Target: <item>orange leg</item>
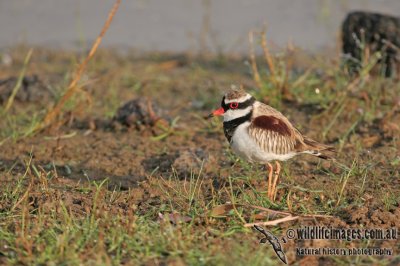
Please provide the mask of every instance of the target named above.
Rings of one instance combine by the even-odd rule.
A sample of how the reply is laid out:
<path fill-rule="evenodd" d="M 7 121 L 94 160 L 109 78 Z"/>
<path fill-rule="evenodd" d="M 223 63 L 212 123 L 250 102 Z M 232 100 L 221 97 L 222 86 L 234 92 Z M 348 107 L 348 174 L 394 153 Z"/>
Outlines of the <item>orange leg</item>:
<path fill-rule="evenodd" d="M 272 193 L 272 184 L 273 170 L 273 166 L 269 163 L 267 163 L 269 170 L 268 178 L 268 182 L 267 195 L 269 199 L 271 199 Z"/>
<path fill-rule="evenodd" d="M 278 182 L 279 176 L 281 170 L 281 166 L 279 162 L 277 160 L 276 162 L 276 169 L 275 173 L 274 180 L 272 188 L 272 193 L 271 198 L 272 196 L 272 201 L 275 201 L 277 189 L 276 188 Z"/>

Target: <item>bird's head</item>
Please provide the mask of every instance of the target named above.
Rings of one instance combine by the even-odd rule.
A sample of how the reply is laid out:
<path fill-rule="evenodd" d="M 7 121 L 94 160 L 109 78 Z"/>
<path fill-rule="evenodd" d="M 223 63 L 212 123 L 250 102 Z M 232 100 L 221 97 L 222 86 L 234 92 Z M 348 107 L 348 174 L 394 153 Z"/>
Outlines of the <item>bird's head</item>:
<path fill-rule="evenodd" d="M 210 114 L 209 117 L 218 116 L 224 116 L 224 121 L 228 121 L 248 115 L 252 111 L 255 100 L 254 97 L 249 94 L 243 90 L 230 90 L 222 97 L 221 107 Z"/>

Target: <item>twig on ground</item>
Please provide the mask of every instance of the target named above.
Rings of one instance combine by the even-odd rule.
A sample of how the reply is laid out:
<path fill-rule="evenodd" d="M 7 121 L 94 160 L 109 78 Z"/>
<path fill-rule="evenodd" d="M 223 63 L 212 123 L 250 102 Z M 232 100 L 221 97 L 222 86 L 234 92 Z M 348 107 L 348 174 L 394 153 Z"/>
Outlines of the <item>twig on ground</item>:
<path fill-rule="evenodd" d="M 333 218 L 333 216 L 327 215 L 315 215 L 311 214 L 303 215 L 295 215 L 291 213 L 287 212 L 278 211 L 254 205 L 248 205 L 248 207 L 265 211 L 265 212 L 269 212 L 274 215 L 284 215 L 285 217 L 273 220 L 261 222 L 250 223 L 246 223 L 245 222 L 244 227 L 251 227 L 255 225 L 261 225 L 265 226 L 270 225 L 274 226 L 275 225 L 286 222 L 296 220 L 303 218 Z"/>
<path fill-rule="evenodd" d="M 300 218 L 300 216 L 292 216 L 290 215 L 283 218 L 278 219 L 270 221 L 260 222 L 252 223 L 248 223 L 244 224 L 244 227 L 253 227 L 255 225 L 264 225 L 262 226 L 273 225 L 273 226 L 284 222 L 286 222 L 296 220 Z"/>

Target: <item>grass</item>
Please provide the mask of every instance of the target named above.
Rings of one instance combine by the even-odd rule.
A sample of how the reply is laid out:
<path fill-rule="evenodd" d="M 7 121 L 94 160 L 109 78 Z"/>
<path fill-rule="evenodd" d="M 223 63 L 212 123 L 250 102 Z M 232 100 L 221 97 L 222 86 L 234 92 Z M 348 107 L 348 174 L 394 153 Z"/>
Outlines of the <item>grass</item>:
<path fill-rule="evenodd" d="M 260 236 L 255 230 L 243 227 L 244 223 L 274 219 L 252 206 L 303 214 L 333 215 L 333 219 L 302 220 L 267 228 L 281 238 L 287 229 L 305 225 L 364 227 L 392 226 L 400 200 L 397 144 L 399 140 L 395 128 L 390 132 L 388 121 L 398 121 L 395 98 L 400 94 L 399 83 L 372 76 L 369 69 L 361 79 L 355 81 L 336 61 L 322 62 L 318 57 L 306 62 L 297 62 L 295 50 L 291 55 L 276 57 L 271 54 L 255 59 L 262 87 L 258 87 L 246 65 L 241 65 L 242 60 L 226 59 L 229 64 L 242 66 L 231 71 L 200 60 L 192 59 L 182 66 L 165 69 L 158 66 L 171 58 L 158 56 L 156 60 L 138 56 L 133 61 L 112 52 L 99 50 L 94 63 L 99 76 L 91 72 L 86 88 L 93 101 L 92 108 L 73 114 L 66 112 L 67 123 L 57 131 L 32 134 L 32 130 L 45 115 L 41 103 L 15 101 L 0 122 L 0 191 L 0 264 L 22 265 L 158 265 L 162 264 L 181 265 L 273 265 L 279 262 L 270 245 L 259 245 Z M 229 87 L 233 81 L 251 84 L 259 100 L 268 95 L 271 104 L 280 109 L 301 131 L 314 138 L 335 145 L 338 150 L 337 162 L 323 162 L 306 156 L 284 163 L 276 203 L 266 198 L 267 172 L 261 166 L 238 160 L 225 142 L 220 119 L 206 121 L 202 118 L 219 105 L 222 90 Z M 169 114 L 171 123 L 163 128 L 150 128 L 140 131 L 97 126 L 94 130 L 81 125 L 95 119 L 110 119 L 118 106 L 137 95 L 154 98 Z M 53 88 L 64 88 L 72 77 L 67 75 L 73 54 L 35 49 L 35 53 L 52 54 L 52 62 L 33 57 L 31 62 L 40 78 L 49 77 Z M 331 265 L 366 264 L 388 265 L 393 258 L 365 257 L 331 257 L 317 258 L 317 262 Z M 207 154 L 197 163 L 186 162 L 189 169 L 171 167 L 170 156 L 189 150 Z M 296 256 L 295 247 L 301 245 L 323 246 L 319 241 L 301 243 L 289 240 L 283 247 L 291 264 L 307 263 L 306 258 Z M 333 246 L 346 247 L 352 244 L 358 247 L 382 246 L 382 242 L 329 242 Z M 282 81 L 295 100 L 289 101 L 281 97 L 283 93 L 274 88 Z M 156 169 L 143 170 L 145 159 L 155 161 Z M 24 65 L 21 57 L 11 74 L 19 74 Z M 277 82 L 268 78 L 273 64 Z M 398 242 L 384 242 L 395 249 L 399 250 Z M 11 56 L 25 55 L 26 51 L 15 51 Z M 144 176 L 144 180 L 133 182 L 137 176 Z M 69 111 L 77 106 L 72 102 Z M 26 73 L 33 73 L 28 65 Z M 159 154 L 168 155 L 157 160 Z"/>
<path fill-rule="evenodd" d="M 179 261 L 184 259 L 188 264 L 215 264 L 226 259 L 221 255 L 224 246 L 238 247 L 236 243 L 227 243 L 218 247 L 221 241 L 218 236 L 228 237 L 231 233 L 218 230 L 205 225 L 200 226 L 204 230 L 199 230 L 196 220 L 200 216 L 204 216 L 206 224 L 212 224 L 216 222 L 204 215 L 204 206 L 198 205 L 201 188 L 201 173 L 192 176 L 178 192 L 175 187 L 166 184 L 166 180 L 159 184 L 165 196 L 176 199 L 168 204 L 147 209 L 141 216 L 137 214 L 138 207 L 132 200 L 132 191 L 124 192 L 106 190 L 107 179 L 100 183 L 92 182 L 77 186 L 73 183 L 59 188 L 59 177 L 54 177 L 55 173 L 38 171 L 33 174 L 31 160 L 26 164 L 27 170 L 19 179 L 16 188 L 10 184 L 3 191 L 1 198 L 2 205 L 0 239 L 2 247 L 2 256 L 6 256 L 9 264 L 56 264 L 71 265 L 80 264 L 84 255 L 86 263 L 117 265 L 128 260 L 133 264 L 149 261 Z M 173 225 L 166 221 L 157 222 L 154 218 L 160 213 L 178 211 L 183 212 L 194 220 L 189 224 L 181 223 Z M 66 199 L 58 198 L 54 192 L 65 194 L 70 192 L 75 200 L 81 196 L 89 199 L 84 206 L 85 211 L 77 211 Z M 45 205 L 37 207 L 35 202 L 40 201 L 46 196 Z M 233 259 L 238 259 L 245 263 L 245 256 L 236 255 Z M 245 251 L 252 248 L 242 244 L 240 248 Z M 14 225 L 8 224 L 12 219 L 19 219 Z M 239 225 L 232 222 L 230 231 Z M 214 245 L 214 249 L 208 249 L 207 245 Z M 27 188 L 22 184 L 30 182 Z M 261 262 L 266 259 L 254 259 Z"/>
<path fill-rule="evenodd" d="M 132 265 L 146 261 L 176 263 L 180 261 L 193 265 L 217 264 L 230 262 L 240 265 L 250 264 L 261 265 L 277 262 L 270 249 L 255 248 L 256 240 L 250 230 L 242 227 L 242 215 L 245 210 L 241 208 L 222 219 L 209 218 L 207 211 L 220 204 L 221 192 L 216 191 L 211 200 L 207 200 L 204 194 L 204 177 L 201 172 L 193 174 L 178 187 L 176 174 L 167 180 L 151 180 L 167 201 L 162 201 L 157 205 L 139 207 L 134 199 L 134 190 L 125 192 L 107 189 L 107 181 L 78 184 L 71 182 L 67 183 L 53 171 L 47 172 L 34 167 L 30 158 L 23 176 L 19 177 L 17 184 L 10 182 L 3 190 L 1 198 L 2 203 L 0 241 L 2 248 L 2 255 L 11 264 L 58 264 L 73 265 L 82 263 L 91 264 L 111 264 L 116 265 L 129 261 Z M 233 190 L 236 182 L 230 178 L 229 186 L 226 191 L 231 202 L 261 205 L 260 200 L 267 198 L 256 194 L 251 198 L 251 191 Z M 176 213 L 193 219 L 188 223 L 171 224 L 168 220 L 157 221 L 158 213 Z M 81 197 L 85 198 L 85 203 L 75 209 L 69 198 L 72 194 L 72 203 Z M 226 258 L 225 251 L 230 249 L 242 251 Z M 243 254 L 252 253 L 250 258 Z"/>

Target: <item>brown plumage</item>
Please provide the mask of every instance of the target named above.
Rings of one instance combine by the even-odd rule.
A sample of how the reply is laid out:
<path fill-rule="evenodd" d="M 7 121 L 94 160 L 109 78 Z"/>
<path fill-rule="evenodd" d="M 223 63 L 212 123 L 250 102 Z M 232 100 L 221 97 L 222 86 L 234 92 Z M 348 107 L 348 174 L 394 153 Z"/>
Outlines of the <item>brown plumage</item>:
<path fill-rule="evenodd" d="M 243 90 L 243 89 L 240 89 L 236 90 L 231 90 L 225 94 L 225 98 L 228 100 L 238 99 L 247 95 L 246 91 Z"/>
<path fill-rule="evenodd" d="M 331 154 L 334 150 L 333 147 L 320 143 L 302 135 L 290 122 L 284 115 L 270 106 L 257 102 L 253 112 L 251 123 L 248 129 L 249 134 L 263 150 L 269 153 L 282 154 L 287 154 L 291 152 L 298 153 L 306 152 L 321 158 L 326 159 L 331 158 Z"/>

